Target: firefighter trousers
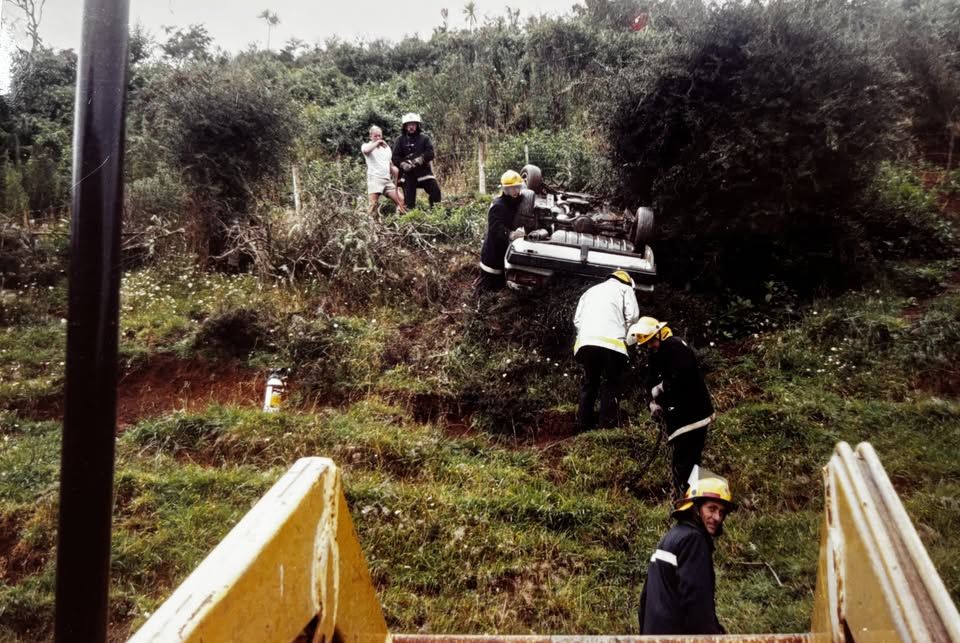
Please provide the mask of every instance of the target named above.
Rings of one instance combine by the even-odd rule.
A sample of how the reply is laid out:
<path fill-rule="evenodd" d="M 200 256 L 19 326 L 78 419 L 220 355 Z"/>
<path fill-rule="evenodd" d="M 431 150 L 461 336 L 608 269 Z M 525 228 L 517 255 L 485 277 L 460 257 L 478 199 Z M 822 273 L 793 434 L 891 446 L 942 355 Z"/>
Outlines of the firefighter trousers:
<path fill-rule="evenodd" d="M 584 376 L 581 384 L 577 417 L 577 426 L 581 431 L 597 426 L 597 415 L 595 409 L 596 399 L 600 397 L 599 427 L 613 427 L 619 424 L 619 407 L 618 400 L 621 393 L 623 375 L 628 365 L 627 356 L 616 351 L 596 346 L 583 346 L 576 352 L 576 359 L 584 367 Z"/>
<path fill-rule="evenodd" d="M 672 447 L 671 473 L 676 499 L 682 499 L 688 484 L 688 479 L 694 466 L 700 464 L 707 433 L 709 425 L 681 434 L 669 442 Z"/>

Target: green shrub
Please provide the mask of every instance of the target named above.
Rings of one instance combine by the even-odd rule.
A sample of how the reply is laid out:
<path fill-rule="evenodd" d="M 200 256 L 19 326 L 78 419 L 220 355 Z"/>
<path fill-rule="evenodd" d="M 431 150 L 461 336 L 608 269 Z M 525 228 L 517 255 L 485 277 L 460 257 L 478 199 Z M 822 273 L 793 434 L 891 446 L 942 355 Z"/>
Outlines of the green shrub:
<path fill-rule="evenodd" d="M 125 205 L 123 223 L 124 232 L 129 235 L 124 248 L 128 261 L 133 254 L 139 259 L 167 257 L 184 248 L 184 229 L 177 226 L 188 222 L 188 217 L 184 215 L 188 205 L 188 196 L 186 187 L 177 175 L 166 168 L 162 168 L 152 175 L 127 182 L 124 194 Z"/>
<path fill-rule="evenodd" d="M 201 351 L 217 356 L 240 358 L 245 357 L 266 342 L 267 332 L 262 323 L 260 313 L 253 309 L 238 308 L 226 311 L 215 315 L 205 320 L 200 326 L 194 338 L 194 346 Z"/>
<path fill-rule="evenodd" d="M 330 317 L 322 315 L 312 321 L 296 316 L 288 325 L 282 352 L 297 382 L 297 389 L 308 398 L 326 402 L 347 399 L 358 395 L 371 388 L 381 371 L 384 347 L 382 326 L 362 318 L 348 317 Z"/>
<path fill-rule="evenodd" d="M 597 142 L 577 128 L 552 132 L 543 130 L 530 130 L 517 135 L 501 137 L 490 148 L 486 162 L 488 182 L 498 181 L 501 174 L 508 169 L 520 170 L 525 164 L 525 146 L 529 153 L 529 162 L 540 167 L 545 182 L 554 187 L 576 191 L 605 191 L 609 186 L 608 177 L 610 169 L 597 148 Z"/>
<path fill-rule="evenodd" d="M 254 186 L 276 177 L 287 169 L 286 162 L 292 147 L 295 119 L 288 96 L 278 88 L 266 84 L 249 69 L 236 65 L 198 63 L 157 77 L 150 89 L 151 101 L 143 101 L 150 108 L 145 123 L 146 132 L 169 152 L 171 165 L 180 169 L 203 207 L 200 211 L 205 218 L 197 227 L 205 232 L 207 249 L 215 256 L 223 251 L 223 225 L 245 217 L 254 201 Z"/>
<path fill-rule="evenodd" d="M 409 109 L 404 96 L 407 91 L 405 81 L 399 80 L 384 85 L 365 88 L 344 100 L 325 107 L 310 105 L 305 107 L 302 116 L 304 127 L 301 138 L 307 158 L 314 158 L 318 152 L 329 154 L 341 154 L 362 162 L 360 146 L 369 139 L 369 129 L 373 124 L 382 127 L 385 140 L 392 144 L 396 137 L 400 134 L 402 114 Z M 425 115 L 428 130 L 430 126 L 429 115 Z"/>
<path fill-rule="evenodd" d="M 664 47 L 649 64 L 623 74 L 623 90 L 609 119 L 609 141 L 614 166 L 620 171 L 626 201 L 653 199 L 659 215 L 658 266 L 663 276 L 680 285 L 692 280 L 701 288 L 725 287 L 753 294 L 771 279 L 807 289 L 861 277 L 871 239 L 864 239 L 858 220 L 862 215 L 860 202 L 882 160 L 893 154 L 902 134 L 896 127 L 903 113 L 897 76 L 888 72 L 894 64 L 877 36 L 853 30 L 844 22 L 851 17 L 844 3 L 730 3 L 692 8 L 676 28 L 676 46 Z"/>
<path fill-rule="evenodd" d="M 957 241 L 952 225 L 938 212 L 936 192 L 924 186 L 921 177 L 915 169 L 884 162 L 880 165 L 878 174 L 867 196 L 867 206 L 861 209 L 863 230 L 878 255 L 887 258 L 911 257 L 929 259 L 942 258 L 956 254 Z"/>

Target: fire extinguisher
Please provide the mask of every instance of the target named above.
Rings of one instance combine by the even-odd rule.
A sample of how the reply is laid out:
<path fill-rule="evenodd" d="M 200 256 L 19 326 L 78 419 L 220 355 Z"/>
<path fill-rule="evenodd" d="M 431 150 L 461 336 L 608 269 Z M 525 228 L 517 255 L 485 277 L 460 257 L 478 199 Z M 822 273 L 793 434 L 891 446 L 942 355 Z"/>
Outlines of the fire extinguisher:
<path fill-rule="evenodd" d="M 268 374 L 263 407 L 263 411 L 270 413 L 279 411 L 286 391 L 286 382 L 289 371 L 286 367 L 273 370 Z"/>

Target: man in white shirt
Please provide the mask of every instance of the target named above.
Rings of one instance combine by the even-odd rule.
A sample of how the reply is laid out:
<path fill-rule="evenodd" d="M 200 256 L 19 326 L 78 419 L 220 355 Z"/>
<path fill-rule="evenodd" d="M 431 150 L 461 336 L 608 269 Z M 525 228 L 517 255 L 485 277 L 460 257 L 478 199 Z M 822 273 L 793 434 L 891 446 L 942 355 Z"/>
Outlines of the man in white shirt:
<path fill-rule="evenodd" d="M 370 141 L 363 144 L 361 148 L 367 167 L 367 187 L 371 213 L 376 212 L 378 200 L 381 194 L 385 194 L 397 204 L 397 208 L 400 213 L 405 213 L 406 209 L 393 180 L 399 171 L 391 162 L 392 152 L 391 147 L 383 140 L 382 129 L 374 124 L 369 130 Z"/>

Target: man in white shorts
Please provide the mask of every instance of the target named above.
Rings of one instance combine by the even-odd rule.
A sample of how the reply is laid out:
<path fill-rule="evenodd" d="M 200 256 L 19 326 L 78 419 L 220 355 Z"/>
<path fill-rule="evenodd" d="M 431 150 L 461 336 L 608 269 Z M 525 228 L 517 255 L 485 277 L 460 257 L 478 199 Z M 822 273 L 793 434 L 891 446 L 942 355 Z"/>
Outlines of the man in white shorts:
<path fill-rule="evenodd" d="M 363 144 L 361 148 L 367 167 L 367 190 L 369 197 L 370 213 L 376 212 L 378 200 L 381 194 L 385 194 L 397 204 L 397 208 L 400 213 L 405 213 L 406 209 L 394 182 L 394 177 L 398 172 L 397 168 L 391 162 L 392 152 L 391 148 L 383 139 L 381 127 L 374 125 L 369 128 L 370 141 Z"/>

